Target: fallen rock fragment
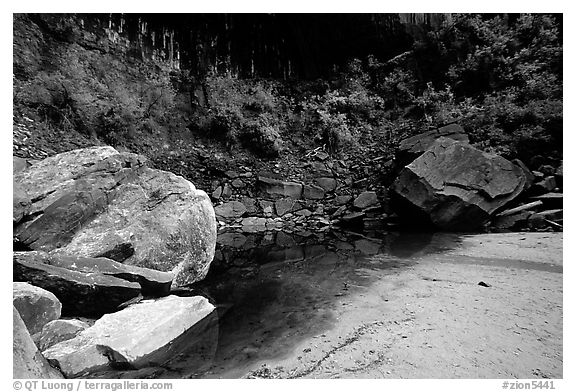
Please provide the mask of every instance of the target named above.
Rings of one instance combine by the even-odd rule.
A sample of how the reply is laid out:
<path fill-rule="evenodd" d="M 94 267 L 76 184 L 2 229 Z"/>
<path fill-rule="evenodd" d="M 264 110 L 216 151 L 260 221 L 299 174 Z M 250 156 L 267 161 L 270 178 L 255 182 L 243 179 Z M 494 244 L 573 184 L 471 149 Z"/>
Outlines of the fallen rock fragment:
<path fill-rule="evenodd" d="M 90 372 L 103 369 L 111 365 L 127 365 L 138 368 L 150 366 L 147 357 L 176 339 L 195 324 L 211 313 L 214 309 L 207 299 L 199 296 L 191 297 L 179 297 L 172 295 L 161 299 L 146 300 L 115 313 L 105 315 L 92 326 L 79 333 L 75 338 L 61 342 L 44 351 L 43 355 L 50 361 L 56 364 L 67 378 L 86 374 Z"/>

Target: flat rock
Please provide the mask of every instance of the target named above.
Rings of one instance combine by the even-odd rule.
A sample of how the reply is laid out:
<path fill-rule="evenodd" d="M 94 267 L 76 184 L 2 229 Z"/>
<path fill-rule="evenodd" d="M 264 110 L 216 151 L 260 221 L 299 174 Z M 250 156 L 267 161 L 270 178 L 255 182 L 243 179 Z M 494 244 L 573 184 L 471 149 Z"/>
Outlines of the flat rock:
<path fill-rule="evenodd" d="M 354 198 L 350 195 L 338 195 L 340 196 L 336 196 L 334 200 L 334 204 L 340 206 L 344 205 L 351 201 Z"/>
<path fill-rule="evenodd" d="M 243 197 L 241 201 L 245 206 L 248 214 L 252 214 L 257 213 L 258 209 L 256 205 L 256 200 L 252 198 L 248 197 Z"/>
<path fill-rule="evenodd" d="M 80 320 L 72 319 L 61 319 L 59 320 L 53 320 L 45 325 L 40 333 L 38 348 L 43 351 L 56 344 L 66 340 L 69 340 L 75 337 L 82 331 L 89 327 L 90 325 Z"/>
<path fill-rule="evenodd" d="M 246 206 L 240 202 L 236 201 L 230 201 L 214 208 L 217 217 L 231 219 L 240 217 L 245 214 L 247 210 Z"/>
<path fill-rule="evenodd" d="M 216 221 L 213 207 L 207 195 L 182 177 L 166 172 L 149 168 L 145 157 L 129 153 L 121 153 L 110 147 L 93 147 L 59 154 L 36 163 L 27 169 L 15 175 L 14 179 L 24 190 L 33 201 L 29 212 L 34 218 L 15 227 L 15 236 L 24 245 L 34 250 L 56 251 L 62 254 L 90 257 L 116 254 L 125 259 L 119 260 L 126 264 L 173 272 L 177 284 L 191 283 L 205 277 L 214 253 L 216 237 Z M 133 249 L 130 255 L 124 252 L 116 252 L 118 248 Z"/>
<path fill-rule="evenodd" d="M 365 191 L 367 192 L 363 192 L 357 197 L 356 198 L 353 203 L 354 207 L 360 209 L 365 209 L 371 206 L 378 204 L 378 198 L 376 193 L 372 191 Z"/>
<path fill-rule="evenodd" d="M 291 198 L 282 198 L 284 199 L 280 199 L 275 202 L 275 209 L 278 216 L 283 216 L 287 213 L 291 212 L 294 206 L 295 202 L 295 200 Z"/>
<path fill-rule="evenodd" d="M 205 317 L 209 315 L 215 308 L 207 299 L 199 296 L 191 297 L 178 297 L 172 295 L 161 299 L 142 301 L 118 312 L 106 315 L 95 322 L 93 326 L 79 333 L 75 338 L 61 342 L 44 351 L 43 355 L 49 360 L 57 364 L 66 377 L 73 377 L 86 374 L 113 365 L 123 364 L 138 368 L 150 366 L 148 359 L 153 353 L 169 344 Z"/>
<path fill-rule="evenodd" d="M 30 334 L 35 334 L 41 331 L 44 325 L 50 321 L 58 319 L 61 315 L 62 305 L 56 296 L 51 292 L 39 287 L 23 282 L 13 282 L 13 305 L 18 311 Z"/>
<path fill-rule="evenodd" d="M 47 255 L 43 252 L 13 252 L 13 281 L 26 281 L 53 293 L 62 304 L 62 315 L 71 316 L 97 316 L 116 311 L 119 305 L 141 294 L 140 284 L 117 277 L 99 273 L 88 273 L 76 271 L 50 264 L 55 258 L 51 255 Z"/>
<path fill-rule="evenodd" d="M 65 377 L 57 370 L 51 367 L 47 360 L 44 358 L 34 343 L 20 315 L 15 307 L 13 307 L 13 379 L 60 379 Z"/>
<path fill-rule="evenodd" d="M 404 168 L 391 187 L 404 203 L 401 207 L 397 208 L 398 212 L 412 218 L 425 215 L 436 227 L 447 230 L 475 230 L 484 224 L 499 209 L 515 198 L 523 191 L 526 180 L 522 169 L 500 156 L 483 152 L 469 145 L 446 138 L 441 138 L 428 150 L 413 162 Z M 414 224 L 422 223 L 421 219 L 411 219 Z M 419 213 L 411 215 L 413 211 Z"/>
<path fill-rule="evenodd" d="M 258 184 L 261 189 L 265 192 L 272 195 L 279 195 L 285 197 L 290 197 L 294 199 L 299 199 L 302 195 L 303 185 L 299 183 L 286 181 L 282 181 L 277 179 L 259 176 L 258 179 Z"/>
<path fill-rule="evenodd" d="M 327 192 L 331 192 L 335 190 L 337 186 L 337 182 L 336 179 L 329 177 L 322 177 L 314 179 L 314 183 L 325 191 Z"/>

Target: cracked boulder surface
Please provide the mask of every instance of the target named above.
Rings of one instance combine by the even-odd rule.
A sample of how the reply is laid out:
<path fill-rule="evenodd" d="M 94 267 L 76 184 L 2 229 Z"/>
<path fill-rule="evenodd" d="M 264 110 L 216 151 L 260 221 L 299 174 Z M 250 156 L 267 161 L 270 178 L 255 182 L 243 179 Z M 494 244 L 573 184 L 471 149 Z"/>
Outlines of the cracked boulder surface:
<path fill-rule="evenodd" d="M 146 158 L 136 154 L 120 152 L 111 147 L 105 146 L 75 150 L 53 156 L 36 163 L 14 175 L 14 181 L 32 202 L 14 229 L 15 241 L 21 248 L 49 252 L 53 254 L 88 257 L 107 257 L 126 264 L 174 273 L 176 284 L 187 284 L 203 279 L 213 258 L 216 240 L 216 221 L 212 204 L 204 191 L 196 189 L 192 183 L 177 175 L 148 167 Z"/>
<path fill-rule="evenodd" d="M 500 156 L 483 152 L 465 143 L 441 137 L 424 153 L 401 171 L 392 188 L 404 213 L 416 212 L 419 216 L 428 218 L 437 228 L 448 230 L 472 231 L 479 228 L 498 210 L 517 197 L 523 191 L 526 180 L 523 170 L 511 162 Z"/>

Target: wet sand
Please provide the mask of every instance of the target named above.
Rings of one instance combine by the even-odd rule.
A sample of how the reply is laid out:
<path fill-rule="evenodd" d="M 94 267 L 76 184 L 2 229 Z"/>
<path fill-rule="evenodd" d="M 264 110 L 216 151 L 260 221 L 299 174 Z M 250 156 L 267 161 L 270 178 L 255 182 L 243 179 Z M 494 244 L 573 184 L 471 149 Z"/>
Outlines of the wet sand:
<path fill-rule="evenodd" d="M 355 288 L 351 294 L 340 296 L 334 305 L 332 326 L 323 332 L 299 340 L 288 353 L 281 357 L 262 359 L 245 368 L 237 368 L 229 372 L 221 373 L 216 377 L 311 378 L 562 378 L 562 233 L 513 233 L 464 236 L 459 246 L 440 254 L 427 254 L 414 258 L 415 264 L 389 272 L 384 279 L 376 279 L 370 286 Z M 391 262 L 387 255 L 377 255 L 371 260 L 375 263 Z M 366 274 L 379 272 L 367 269 Z"/>

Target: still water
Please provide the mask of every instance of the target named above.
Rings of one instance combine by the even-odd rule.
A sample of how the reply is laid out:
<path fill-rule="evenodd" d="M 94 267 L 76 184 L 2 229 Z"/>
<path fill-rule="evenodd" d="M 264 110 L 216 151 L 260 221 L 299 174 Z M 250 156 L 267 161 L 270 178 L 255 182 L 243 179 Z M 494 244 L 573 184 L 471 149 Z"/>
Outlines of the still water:
<path fill-rule="evenodd" d="M 150 366 L 140 369 L 117 369 L 98 373 L 91 377 L 117 378 L 202 378 L 241 377 L 251 365 L 259 361 L 288 356 L 297 342 L 308 337 L 320 334 L 330 329 L 335 323 L 334 311 L 342 298 L 366 289 L 375 282 L 412 265 L 422 256 L 441 253 L 459 246 L 460 238 L 457 234 L 435 233 L 367 233 L 333 232 L 301 235 L 279 232 L 262 234 L 223 233 L 219 235 L 215 257 L 206 280 L 189 287 L 174 291 L 178 295 L 204 295 L 217 307 L 214 312 L 165 348 L 153 353 Z"/>

